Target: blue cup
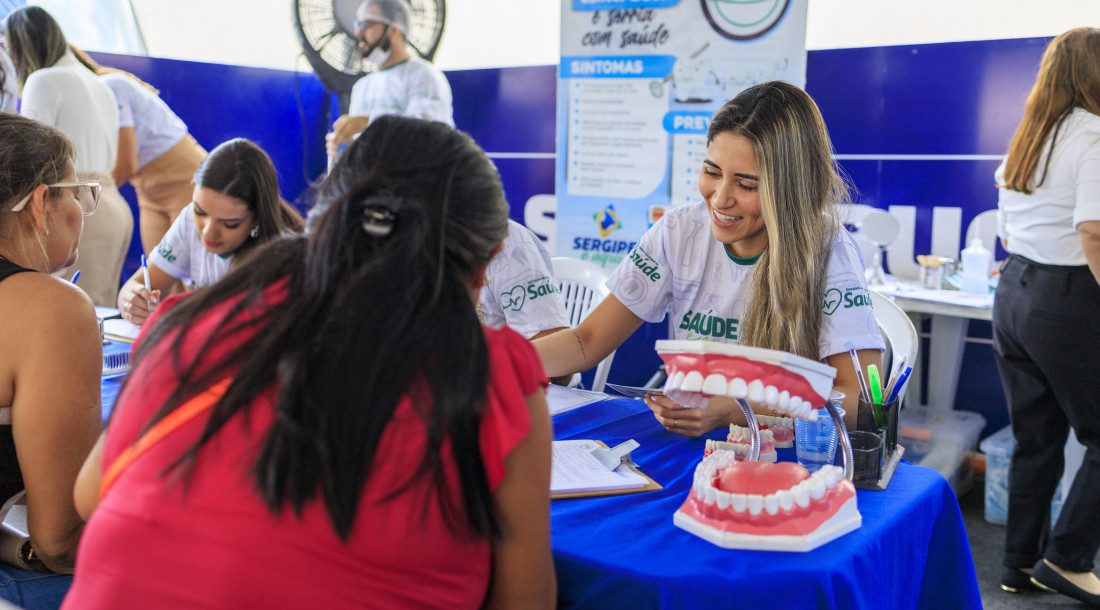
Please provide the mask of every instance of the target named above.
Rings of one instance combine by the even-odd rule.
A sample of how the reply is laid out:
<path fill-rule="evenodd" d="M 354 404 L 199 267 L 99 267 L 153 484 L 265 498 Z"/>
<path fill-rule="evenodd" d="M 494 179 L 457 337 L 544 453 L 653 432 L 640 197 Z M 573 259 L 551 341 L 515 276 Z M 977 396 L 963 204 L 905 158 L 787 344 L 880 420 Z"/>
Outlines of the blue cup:
<path fill-rule="evenodd" d="M 814 472 L 818 470 L 823 466 L 833 464 L 839 438 L 838 431 L 828 411 L 823 407 L 817 411 L 817 420 L 813 422 L 800 419 L 795 419 L 795 445 L 797 461 L 809 471 Z M 845 412 L 841 405 L 845 396 L 842 392 L 832 391 L 829 400 L 835 407 L 843 420 Z"/>

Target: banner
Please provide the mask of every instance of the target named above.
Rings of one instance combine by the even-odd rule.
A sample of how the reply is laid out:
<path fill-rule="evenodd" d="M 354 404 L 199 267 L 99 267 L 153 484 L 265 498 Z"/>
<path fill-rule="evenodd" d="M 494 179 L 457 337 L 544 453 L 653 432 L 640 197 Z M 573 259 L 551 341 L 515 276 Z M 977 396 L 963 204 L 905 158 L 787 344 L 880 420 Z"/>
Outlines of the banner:
<path fill-rule="evenodd" d="M 706 152 L 706 131 L 710 118 L 723 103 L 751 85 L 781 79 L 804 87 L 806 64 L 805 37 L 807 0 L 563 0 L 557 97 L 556 214 L 558 255 L 574 256 L 612 269 L 624 258 L 644 232 L 672 206 L 698 200 L 697 177 Z"/>

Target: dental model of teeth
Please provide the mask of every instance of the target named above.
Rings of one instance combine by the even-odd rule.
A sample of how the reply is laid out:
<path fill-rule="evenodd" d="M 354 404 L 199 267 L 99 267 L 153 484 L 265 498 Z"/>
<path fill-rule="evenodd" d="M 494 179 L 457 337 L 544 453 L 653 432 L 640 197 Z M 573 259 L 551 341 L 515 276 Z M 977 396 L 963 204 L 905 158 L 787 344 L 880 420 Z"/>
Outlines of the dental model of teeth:
<path fill-rule="evenodd" d="M 735 451 L 738 460 L 746 459 L 749 449 L 751 431 L 747 428 L 731 424 L 726 441 L 721 441 L 710 439 L 706 441 L 704 457 L 717 450 Z M 760 436 L 760 454 L 759 461 L 770 462 L 777 462 L 776 444 L 773 433 L 770 429 L 765 429 L 761 425 Z"/>
<path fill-rule="evenodd" d="M 673 516 L 676 525 L 714 544 L 727 548 L 805 552 L 859 528 L 861 524 L 854 487 L 843 475 L 842 469 L 836 466 L 825 466 L 812 475 L 795 462 L 775 463 L 738 461 L 734 451 L 717 450 L 705 458 L 696 469 L 692 488 L 685 503 Z"/>
<path fill-rule="evenodd" d="M 735 441 L 751 442 L 751 434 L 758 421 L 768 426 L 757 438 L 762 446 L 769 435 L 773 444 L 780 442 L 779 430 L 786 429 L 790 418 L 755 417 L 745 400 L 797 417 L 816 421 L 817 409 L 824 405 L 835 377 L 835 368 L 784 352 L 723 343 L 682 341 L 658 341 L 656 348 L 669 373 L 664 392 L 674 400 L 688 406 L 703 405 L 712 397 L 725 396 L 738 400 L 749 421 L 745 434 L 732 428 L 726 441 L 708 441 L 705 457 L 696 468 L 690 493 L 673 517 L 675 525 L 717 545 L 728 548 L 806 552 L 862 526 L 854 486 L 838 466 L 825 466 L 812 475 L 798 463 L 775 463 L 748 460 L 749 446 Z"/>
<path fill-rule="evenodd" d="M 710 397 L 723 396 L 735 399 L 744 399 L 794 417 L 816 420 L 818 408 L 826 402 L 836 370 L 827 365 L 784 352 L 725 343 L 694 341 L 658 341 L 656 349 L 666 366 L 667 378 L 664 391 L 669 398 L 685 406 L 698 408 L 705 406 Z"/>
<path fill-rule="evenodd" d="M 794 420 L 790 417 L 758 415 L 757 420 L 762 433 L 766 430 L 772 433 L 777 448 L 791 448 L 794 444 Z"/>

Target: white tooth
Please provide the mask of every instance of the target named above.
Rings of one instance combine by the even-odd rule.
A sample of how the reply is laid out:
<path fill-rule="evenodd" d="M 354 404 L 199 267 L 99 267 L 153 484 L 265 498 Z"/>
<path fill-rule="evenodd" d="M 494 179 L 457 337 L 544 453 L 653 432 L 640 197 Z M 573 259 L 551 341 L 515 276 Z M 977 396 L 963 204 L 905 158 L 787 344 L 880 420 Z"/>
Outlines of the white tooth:
<path fill-rule="evenodd" d="M 778 390 L 775 385 L 770 385 L 765 387 L 765 402 L 768 406 L 773 407 L 777 406 L 778 396 Z"/>
<path fill-rule="evenodd" d="M 765 495 L 763 502 L 764 509 L 769 515 L 773 515 L 777 514 L 779 507 L 779 502 L 777 496 L 774 494 Z"/>
<path fill-rule="evenodd" d="M 789 408 L 790 400 L 790 394 L 788 390 L 784 390 L 779 393 L 778 400 L 778 404 L 779 410 L 784 411 Z"/>
<path fill-rule="evenodd" d="M 794 496 L 792 491 L 782 490 L 775 493 L 778 497 L 780 507 L 783 511 L 788 512 L 793 509 L 794 501 Z"/>
<path fill-rule="evenodd" d="M 730 505 L 734 511 L 740 513 L 746 510 L 746 494 L 730 494 Z"/>
<path fill-rule="evenodd" d="M 810 408 L 807 402 L 807 412 L 804 418 L 808 421 L 815 422 L 818 420 L 819 416 L 818 410 Z"/>
<path fill-rule="evenodd" d="M 717 374 L 709 374 L 706 378 L 702 386 L 702 390 L 704 394 L 715 396 L 725 396 L 727 392 L 728 383 L 723 375 Z"/>
<path fill-rule="evenodd" d="M 686 392 L 697 392 L 701 390 L 703 382 L 703 377 L 701 373 L 697 371 L 690 371 L 684 378 L 682 383 L 680 389 Z"/>
<path fill-rule="evenodd" d="M 716 502 L 717 506 L 721 509 L 726 509 L 729 505 L 730 499 L 730 495 L 728 492 L 720 491 L 721 490 L 715 492 Z"/>
<path fill-rule="evenodd" d="M 827 488 L 821 478 L 816 474 L 810 479 L 809 488 L 810 494 L 813 499 L 818 500 L 824 496 Z"/>
<path fill-rule="evenodd" d="M 802 400 L 801 398 L 796 396 L 791 396 L 788 408 L 788 413 L 795 415 L 797 415 L 800 411 Z"/>
<path fill-rule="evenodd" d="M 793 493 L 795 501 L 799 506 L 804 508 L 809 506 L 810 498 L 808 486 L 803 482 L 794 487 Z"/>
<path fill-rule="evenodd" d="M 730 381 L 728 389 L 728 396 L 735 399 L 744 398 L 747 396 L 748 391 L 748 387 L 743 378 L 735 377 Z"/>
<path fill-rule="evenodd" d="M 704 498 L 705 504 L 713 504 L 715 501 L 715 494 L 716 490 L 715 487 L 709 485 L 705 487 Z"/>
<path fill-rule="evenodd" d="M 697 479 L 693 484 L 692 490 L 697 497 L 702 497 L 704 493 L 703 487 L 703 483 Z"/>
<path fill-rule="evenodd" d="M 666 383 L 666 389 L 678 389 L 680 388 L 685 377 L 685 374 L 681 371 L 676 371 L 668 380 Z"/>
<path fill-rule="evenodd" d="M 748 384 L 748 400 L 759 403 L 763 401 L 764 397 L 764 384 L 758 379 Z"/>
<path fill-rule="evenodd" d="M 823 471 L 823 478 L 825 483 L 828 488 L 833 488 L 836 484 L 838 479 L 837 479 L 835 471 L 830 467 L 826 467 L 822 469 Z"/>
<path fill-rule="evenodd" d="M 763 505 L 763 496 L 752 494 L 754 495 L 747 495 L 746 504 L 749 514 L 755 516 L 761 512 Z"/>

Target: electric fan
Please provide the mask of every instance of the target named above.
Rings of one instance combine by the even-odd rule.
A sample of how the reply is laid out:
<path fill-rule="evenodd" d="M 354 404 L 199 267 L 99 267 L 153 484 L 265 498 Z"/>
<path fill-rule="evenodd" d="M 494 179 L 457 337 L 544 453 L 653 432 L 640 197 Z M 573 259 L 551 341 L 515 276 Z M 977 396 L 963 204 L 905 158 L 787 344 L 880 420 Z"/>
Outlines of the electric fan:
<path fill-rule="evenodd" d="M 346 109 L 352 86 L 365 74 L 377 69 L 361 55 L 355 33 L 356 12 L 362 0 L 293 0 L 294 22 L 303 53 L 316 74 L 327 88 L 340 96 L 341 111 Z M 443 31 L 445 20 L 445 0 L 409 0 L 411 23 L 406 39 L 415 52 L 429 61 L 434 57 Z"/>

